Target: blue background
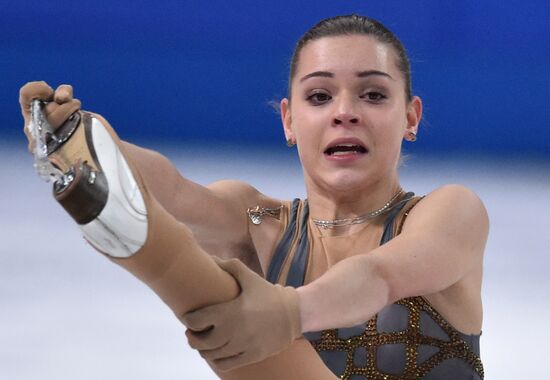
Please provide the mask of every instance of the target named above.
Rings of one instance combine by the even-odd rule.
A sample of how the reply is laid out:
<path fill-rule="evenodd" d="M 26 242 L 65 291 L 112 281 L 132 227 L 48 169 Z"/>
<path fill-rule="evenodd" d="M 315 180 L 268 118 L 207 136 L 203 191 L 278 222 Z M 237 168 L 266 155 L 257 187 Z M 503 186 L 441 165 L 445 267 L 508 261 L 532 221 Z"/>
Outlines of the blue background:
<path fill-rule="evenodd" d="M 140 142 L 191 142 L 200 145 L 225 142 L 254 145 L 283 145 L 284 141 L 278 117 L 268 103 L 285 95 L 289 61 L 295 41 L 311 26 L 322 18 L 339 14 L 360 13 L 379 19 L 400 37 L 408 50 L 412 63 L 414 92 L 424 98 L 425 118 L 415 150 L 438 153 L 484 153 L 501 156 L 550 158 L 550 2 L 546 1 L 275 1 L 147 1 L 143 0 L 107 2 L 0 0 L 0 107 L 2 140 L 13 138 L 24 140 L 17 100 L 19 87 L 29 80 L 45 80 L 53 86 L 63 83 L 71 83 L 84 108 L 106 115 L 123 138 Z"/>

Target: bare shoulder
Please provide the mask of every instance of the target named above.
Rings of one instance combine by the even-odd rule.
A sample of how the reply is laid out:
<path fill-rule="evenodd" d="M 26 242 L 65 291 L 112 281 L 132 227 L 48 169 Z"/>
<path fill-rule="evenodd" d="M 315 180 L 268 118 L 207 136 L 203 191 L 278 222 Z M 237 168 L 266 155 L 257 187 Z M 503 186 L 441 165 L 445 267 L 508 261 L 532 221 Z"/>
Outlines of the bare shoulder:
<path fill-rule="evenodd" d="M 459 246 L 463 248 L 468 243 L 482 249 L 473 249 L 482 253 L 487 238 L 489 227 L 489 220 L 487 211 L 481 199 L 471 190 L 463 185 L 455 184 L 449 184 L 441 187 L 426 195 L 411 211 L 403 227 L 403 233 L 415 233 L 420 230 L 434 237 L 438 236 L 449 242 L 460 242 Z"/>
<path fill-rule="evenodd" d="M 281 201 L 263 194 L 250 184 L 239 180 L 226 179 L 213 182 L 206 187 L 221 199 L 232 202 L 239 206 L 241 208 L 245 208 L 245 210 L 256 205 L 261 204 L 265 207 L 271 207 L 274 205 L 280 205 Z"/>
<path fill-rule="evenodd" d="M 231 199 L 235 201 L 242 200 L 249 198 L 256 198 L 261 197 L 261 193 L 254 187 L 250 184 L 246 182 L 238 180 L 228 179 L 224 179 L 212 183 L 207 186 L 207 188 L 220 197 L 227 199 Z"/>
<path fill-rule="evenodd" d="M 480 211 L 484 211 L 484 207 L 480 198 L 472 190 L 461 184 L 449 184 L 438 188 L 430 193 L 425 198 L 425 200 L 431 202 L 436 202 L 441 203 L 440 206 L 447 204 L 453 207 L 458 206 L 468 207 L 469 209 L 474 208 Z"/>
<path fill-rule="evenodd" d="M 220 197 L 227 200 L 232 199 L 234 204 L 239 205 L 242 215 L 246 215 L 248 232 L 251 241 L 263 273 L 266 273 L 272 257 L 276 244 L 284 230 L 290 202 L 278 199 L 265 195 L 249 184 L 241 181 L 231 180 L 222 180 L 207 186 Z M 257 208 L 264 209 L 271 209 L 275 211 L 274 217 L 263 217 L 260 224 L 252 223 L 247 214 L 248 208 Z"/>

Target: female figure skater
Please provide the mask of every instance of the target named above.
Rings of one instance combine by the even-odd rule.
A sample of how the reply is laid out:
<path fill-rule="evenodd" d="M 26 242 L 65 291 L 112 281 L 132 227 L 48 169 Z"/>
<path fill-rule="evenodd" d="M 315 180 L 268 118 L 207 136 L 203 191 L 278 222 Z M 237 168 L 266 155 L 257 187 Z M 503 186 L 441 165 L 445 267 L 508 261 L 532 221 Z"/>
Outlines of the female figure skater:
<path fill-rule="evenodd" d="M 412 94 L 409 63 L 403 46 L 391 32 L 375 20 L 355 15 L 325 19 L 308 31 L 298 43 L 292 59 L 288 98 L 281 100 L 281 115 L 288 146 L 297 145 L 305 176 L 308 200 L 281 201 L 265 196 L 247 184 L 227 180 L 203 187 L 184 179 L 162 155 L 120 141 L 102 116 L 81 112 L 69 86 L 60 86 L 55 92 L 42 82 L 27 84 L 20 93 L 26 132 L 36 145 L 36 123 L 31 123 L 30 107 L 34 99 L 50 102 L 43 108 L 53 132 L 41 135 L 48 149 L 48 158 L 59 173 L 53 195 L 78 222 L 90 244 L 148 284 L 189 328 L 188 339 L 223 379 L 271 378 L 276 379 L 333 379 L 335 374 L 344 379 L 444 379 L 484 378 L 478 349 L 482 315 L 480 296 L 483 252 L 488 232 L 488 219 L 482 203 L 470 190 L 458 185 L 444 186 L 421 198 L 400 188 L 397 170 L 402 140 L 415 141 L 422 110 L 421 100 Z M 205 252 L 239 260 L 215 262 Z M 253 272 L 262 273 L 272 285 Z M 312 345 L 300 338 L 303 332 Z"/>

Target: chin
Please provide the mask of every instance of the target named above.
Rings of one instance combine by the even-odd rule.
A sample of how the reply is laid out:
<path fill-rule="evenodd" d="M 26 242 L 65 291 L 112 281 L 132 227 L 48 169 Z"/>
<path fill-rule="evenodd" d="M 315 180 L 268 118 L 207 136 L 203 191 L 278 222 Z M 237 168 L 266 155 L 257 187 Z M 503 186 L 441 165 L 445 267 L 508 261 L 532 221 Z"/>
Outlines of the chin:
<path fill-rule="evenodd" d="M 333 191 L 340 192 L 348 192 L 361 189 L 368 185 L 372 180 L 367 176 L 365 172 L 359 173 L 355 172 L 349 173 L 336 173 L 328 178 L 324 178 L 325 187 Z"/>

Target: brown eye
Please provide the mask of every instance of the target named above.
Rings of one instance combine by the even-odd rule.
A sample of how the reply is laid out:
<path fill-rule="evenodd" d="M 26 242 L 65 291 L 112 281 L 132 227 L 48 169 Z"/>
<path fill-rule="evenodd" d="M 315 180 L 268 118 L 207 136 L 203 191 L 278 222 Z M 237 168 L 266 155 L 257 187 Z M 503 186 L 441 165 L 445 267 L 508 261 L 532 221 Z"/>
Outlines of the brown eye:
<path fill-rule="evenodd" d="M 322 92 L 318 92 L 310 95 L 305 99 L 313 105 L 321 105 L 331 100 L 331 96 L 329 94 Z"/>
<path fill-rule="evenodd" d="M 372 102 L 379 102 L 387 98 L 386 97 L 384 94 L 383 94 L 379 92 L 373 91 L 369 92 L 366 93 L 360 97 L 362 98 Z"/>

